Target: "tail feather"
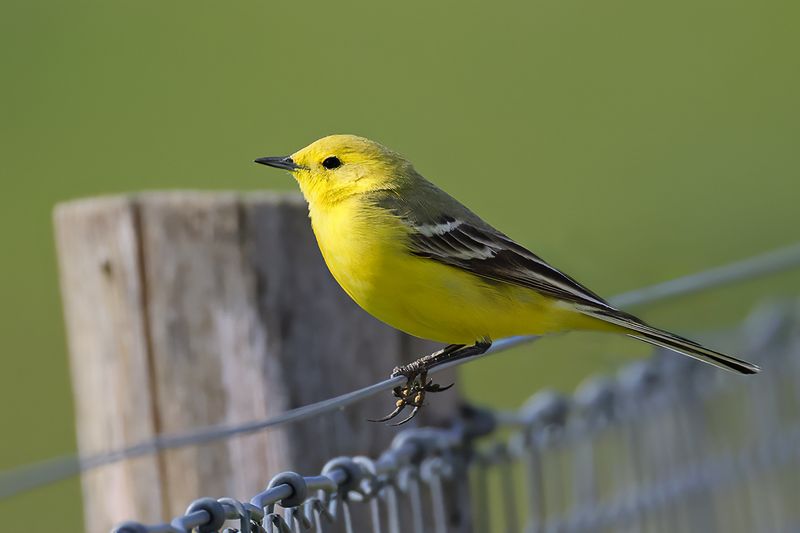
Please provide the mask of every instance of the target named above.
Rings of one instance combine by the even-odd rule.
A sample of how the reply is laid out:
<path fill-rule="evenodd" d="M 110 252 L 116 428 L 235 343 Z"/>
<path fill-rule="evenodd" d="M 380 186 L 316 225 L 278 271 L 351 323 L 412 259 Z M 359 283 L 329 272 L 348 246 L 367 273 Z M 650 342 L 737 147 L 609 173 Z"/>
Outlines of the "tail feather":
<path fill-rule="evenodd" d="M 616 325 L 625 329 L 628 336 L 635 338 L 656 346 L 668 349 L 722 369 L 743 374 L 754 374 L 759 372 L 760 368 L 756 365 L 710 349 L 690 340 L 651 326 L 642 322 L 637 318 L 620 311 L 604 309 L 580 309 L 583 313 L 608 323 Z"/>

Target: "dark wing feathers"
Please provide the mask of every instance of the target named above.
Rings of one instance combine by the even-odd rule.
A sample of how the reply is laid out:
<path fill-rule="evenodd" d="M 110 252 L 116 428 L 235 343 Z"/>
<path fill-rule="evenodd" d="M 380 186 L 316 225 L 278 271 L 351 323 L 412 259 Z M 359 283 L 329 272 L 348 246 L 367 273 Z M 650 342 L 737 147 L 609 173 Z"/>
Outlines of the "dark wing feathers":
<path fill-rule="evenodd" d="M 441 233 L 434 231 L 430 228 L 444 228 L 444 225 L 414 226 L 409 242 L 410 252 L 418 256 L 428 258 L 458 268 L 487 279 L 519 285 L 558 299 L 603 308 L 609 308 L 608 304 L 600 297 L 570 277 L 552 267 L 537 256 L 497 231 L 478 228 L 466 222 L 461 222 Z"/>

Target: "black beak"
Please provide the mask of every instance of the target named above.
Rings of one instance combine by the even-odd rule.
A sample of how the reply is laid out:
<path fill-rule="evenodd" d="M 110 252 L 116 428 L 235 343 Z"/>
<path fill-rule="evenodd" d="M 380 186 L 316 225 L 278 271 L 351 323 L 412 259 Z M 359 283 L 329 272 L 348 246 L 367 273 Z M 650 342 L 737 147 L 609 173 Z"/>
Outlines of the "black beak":
<path fill-rule="evenodd" d="M 262 157 L 254 160 L 254 162 L 276 168 L 292 171 L 304 168 L 295 163 L 289 156 L 277 157 Z"/>

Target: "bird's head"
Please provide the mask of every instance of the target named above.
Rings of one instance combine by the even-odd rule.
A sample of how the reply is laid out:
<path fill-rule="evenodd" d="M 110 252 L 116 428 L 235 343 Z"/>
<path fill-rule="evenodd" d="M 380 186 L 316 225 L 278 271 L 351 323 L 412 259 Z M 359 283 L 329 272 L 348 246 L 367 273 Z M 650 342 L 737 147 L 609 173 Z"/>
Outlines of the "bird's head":
<path fill-rule="evenodd" d="M 415 175 L 413 168 L 410 163 L 401 156 L 378 143 L 365 138 L 353 135 L 332 135 L 320 139 L 288 156 L 258 158 L 254 162 L 290 171 L 297 181 L 304 195 L 310 203 L 327 202 L 334 203 L 351 196 L 376 190 L 396 188 L 399 184 Z"/>

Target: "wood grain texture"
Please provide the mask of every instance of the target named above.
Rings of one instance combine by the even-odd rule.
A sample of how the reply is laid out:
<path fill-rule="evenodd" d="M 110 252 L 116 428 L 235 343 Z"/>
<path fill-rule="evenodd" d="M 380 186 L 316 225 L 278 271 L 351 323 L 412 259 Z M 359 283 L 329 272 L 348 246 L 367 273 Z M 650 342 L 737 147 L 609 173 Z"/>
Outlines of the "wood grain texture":
<path fill-rule="evenodd" d="M 60 266 L 60 278 L 71 365 L 79 450 L 83 454 L 102 453 L 152 439 L 155 434 L 154 411 L 151 394 L 146 325 L 144 320 L 136 218 L 132 201 L 127 198 L 101 198 L 60 205 L 54 213 L 55 233 Z M 108 531 L 113 521 L 132 516 L 159 517 L 163 515 L 162 484 L 157 457 L 144 457 L 91 471 L 82 477 L 86 530 L 92 532 Z"/>
<path fill-rule="evenodd" d="M 232 395 L 250 389 L 256 395 L 265 388 L 258 379 L 250 383 L 231 383 L 226 373 L 229 368 L 252 367 L 252 362 L 263 357 L 261 340 L 265 335 L 254 312 L 249 272 L 242 259 L 237 196 L 230 194 L 173 193 L 144 195 L 138 198 L 145 291 L 146 318 L 150 329 L 150 350 L 158 429 L 160 433 L 175 434 L 205 425 L 222 423 L 231 420 Z M 167 512 L 172 515 L 180 513 L 198 494 L 213 495 L 234 494 L 238 477 L 231 475 L 233 467 L 227 443 L 217 443 L 168 451 L 163 454 L 164 484 Z M 254 396 L 252 412 L 263 408 L 264 401 Z"/>
<path fill-rule="evenodd" d="M 69 333 L 81 452 L 95 452 L 145 440 L 156 432 L 170 434 L 212 424 L 254 421 L 358 388 L 385 378 L 394 366 L 429 352 L 436 346 L 406 336 L 375 320 L 355 305 L 336 284 L 324 264 L 311 231 L 305 204 L 297 195 L 172 192 L 64 204 L 57 209 L 56 220 L 67 326 Z M 378 455 L 396 434 L 398 429 L 366 422 L 393 407 L 389 393 L 341 411 L 278 429 L 201 446 L 189 447 L 99 471 L 84 478 L 88 532 L 107 531 L 113 523 L 131 518 L 152 523 L 182 513 L 190 501 L 201 496 L 251 498 L 275 474 L 288 468 L 311 476 L 329 459 L 341 455 Z M 453 391 L 432 397 L 431 404 L 418 419 L 428 425 L 452 415 L 459 396 Z M 107 489 L 110 475 L 127 491 Z M 438 375 L 443 384 L 453 377 Z"/>

